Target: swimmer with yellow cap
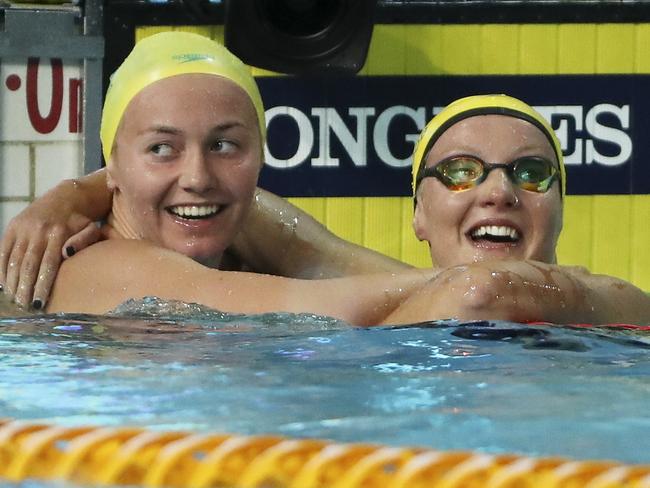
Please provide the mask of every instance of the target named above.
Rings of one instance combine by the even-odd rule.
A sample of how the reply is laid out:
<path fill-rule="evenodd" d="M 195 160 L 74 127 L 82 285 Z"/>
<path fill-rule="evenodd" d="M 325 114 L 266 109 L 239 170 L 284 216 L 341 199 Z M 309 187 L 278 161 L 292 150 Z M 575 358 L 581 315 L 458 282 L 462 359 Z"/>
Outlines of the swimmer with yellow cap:
<path fill-rule="evenodd" d="M 108 219 L 107 236 L 147 240 L 163 247 L 174 250 L 210 267 L 219 267 L 223 253 L 239 230 L 252 202 L 262 162 L 265 127 L 264 110 L 259 91 L 249 68 L 220 44 L 200 35 L 184 32 L 164 32 L 142 39 L 112 76 L 105 102 L 100 131 L 107 168 L 107 185 L 113 193 L 112 209 Z"/>
<path fill-rule="evenodd" d="M 460 99 L 450 104 L 428 123 L 416 144 L 413 157 L 412 182 L 415 201 L 414 229 L 419 239 L 428 241 L 433 262 L 443 266 L 503 258 L 555 262 L 555 249 L 562 225 L 562 199 L 565 189 L 566 179 L 560 143 L 547 121 L 530 106 L 518 99 L 504 95 L 479 95 Z"/>

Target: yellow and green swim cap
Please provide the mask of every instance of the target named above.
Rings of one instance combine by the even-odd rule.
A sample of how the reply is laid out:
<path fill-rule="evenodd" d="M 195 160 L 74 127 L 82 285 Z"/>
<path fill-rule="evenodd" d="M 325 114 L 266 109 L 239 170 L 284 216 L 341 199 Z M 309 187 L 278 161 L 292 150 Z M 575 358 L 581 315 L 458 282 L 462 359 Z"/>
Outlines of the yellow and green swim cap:
<path fill-rule="evenodd" d="M 129 55 L 111 77 L 103 109 L 100 133 L 105 161 L 109 162 L 116 133 L 123 114 L 131 100 L 143 89 L 157 81 L 182 74 L 211 74 L 228 79 L 243 89 L 250 99 L 256 112 L 261 136 L 264 142 L 266 128 L 263 103 L 256 83 L 248 67 L 222 45 L 206 37 L 194 33 L 170 31 L 153 35 L 138 42 Z"/>
<path fill-rule="evenodd" d="M 566 172 L 560 143 L 550 124 L 533 108 L 521 100 L 502 94 L 492 94 L 471 96 L 459 99 L 451 103 L 431 120 L 422 131 L 414 149 L 412 171 L 412 188 L 415 196 L 417 175 L 424 166 L 424 161 L 430 149 L 444 132 L 459 121 L 473 116 L 494 114 L 515 117 L 529 122 L 542 131 L 549 141 L 555 152 L 559 166 L 561 190 L 561 195 L 564 196 L 566 191 Z"/>

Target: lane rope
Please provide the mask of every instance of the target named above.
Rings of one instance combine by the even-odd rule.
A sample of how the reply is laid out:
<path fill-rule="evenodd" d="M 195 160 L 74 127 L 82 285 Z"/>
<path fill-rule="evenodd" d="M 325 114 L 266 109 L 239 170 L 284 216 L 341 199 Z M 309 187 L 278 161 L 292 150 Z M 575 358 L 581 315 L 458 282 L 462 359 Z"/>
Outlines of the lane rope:
<path fill-rule="evenodd" d="M 257 487 L 290 488 L 456 488 L 475 487 L 498 488 L 540 487 L 629 488 L 650 488 L 650 465 L 627 465 L 619 462 L 594 460 L 580 461 L 558 457 L 536 458 L 509 454 L 495 455 L 465 451 L 438 451 L 429 449 L 356 443 L 345 444 L 315 439 L 294 439 L 271 435 L 202 434 L 187 432 L 154 431 L 142 428 L 108 427 L 67 427 L 0 418 L 0 479 L 15 482 L 31 479 L 56 482 L 70 482 L 87 486 L 130 486 L 183 488 L 226 487 L 251 488 Z"/>

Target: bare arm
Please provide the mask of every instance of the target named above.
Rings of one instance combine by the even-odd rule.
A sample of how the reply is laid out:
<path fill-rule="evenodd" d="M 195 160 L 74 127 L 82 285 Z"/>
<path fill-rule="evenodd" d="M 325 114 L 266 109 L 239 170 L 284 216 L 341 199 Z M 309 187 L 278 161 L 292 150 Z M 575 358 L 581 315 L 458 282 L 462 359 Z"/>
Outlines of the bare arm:
<path fill-rule="evenodd" d="M 413 295 L 386 319 L 386 323 L 407 323 L 430 319 L 457 318 L 463 320 L 477 320 L 482 319 L 505 320 L 525 323 L 538 321 L 565 324 L 585 323 L 590 324 L 624 323 L 635 324 L 650 324 L 650 298 L 641 290 L 629 283 L 609 276 L 591 274 L 583 268 L 568 267 L 535 262 L 513 261 L 495 261 L 460 266 L 444 270 L 433 280 Z"/>
<path fill-rule="evenodd" d="M 383 272 L 397 272 L 410 268 L 407 264 L 379 253 L 346 241 L 336 236 L 312 217 L 291 204 L 287 200 L 258 188 L 254 204 L 244 225 L 235 242 L 234 251 L 239 258 L 255 271 L 297 278 L 315 279 Z"/>
<path fill-rule="evenodd" d="M 111 195 L 106 186 L 105 172 L 101 170 L 90 175 L 77 179 L 65 180 L 34 202 L 10 222 L 0 244 L 0 283 L 9 296 L 22 306 L 32 304 L 37 308 L 45 304 L 64 253 L 73 254 L 76 249 L 83 248 L 99 239 L 99 232 L 93 222 L 104 217 L 111 209 Z"/>
<path fill-rule="evenodd" d="M 105 169 L 90 175 L 62 182 L 32 204 L 10 222 L 0 246 L 0 283 L 9 296 L 22 306 L 32 304 L 38 309 L 46 303 L 63 254 L 64 258 L 100 239 L 100 234 L 93 222 L 104 218 L 110 210 L 112 196 L 106 186 Z M 340 239 L 311 217 L 278 196 L 259 190 L 243 229 L 230 252 L 237 262 L 245 264 L 247 268 L 259 272 L 299 278 L 323 278 L 409 269 L 408 265 L 378 253 Z"/>
<path fill-rule="evenodd" d="M 144 241 L 128 240 L 107 240 L 86 249 L 63 263 L 47 309 L 51 312 L 64 311 L 104 313 L 128 299 L 154 295 L 162 298 L 198 303 L 224 311 L 238 313 L 290 312 L 328 315 L 358 325 L 374 325 L 380 322 L 410 294 L 433 276 L 433 272 L 413 269 L 398 274 L 388 273 L 322 280 L 299 280 L 259 274 L 221 271 L 207 268 L 178 253 L 154 246 Z"/>

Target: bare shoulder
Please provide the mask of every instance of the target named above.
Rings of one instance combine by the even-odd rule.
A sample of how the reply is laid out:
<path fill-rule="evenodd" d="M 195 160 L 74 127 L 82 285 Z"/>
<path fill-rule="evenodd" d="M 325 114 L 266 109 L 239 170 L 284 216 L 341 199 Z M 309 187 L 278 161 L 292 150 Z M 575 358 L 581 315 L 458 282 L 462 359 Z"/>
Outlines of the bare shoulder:
<path fill-rule="evenodd" d="M 103 241 L 88 248 L 66 261 L 57 277 L 47 309 L 51 312 L 63 311 L 70 312 L 104 313 L 113 309 L 128 299 L 154 296 L 164 299 L 198 303 L 227 312 L 252 313 L 285 310 L 285 298 L 290 295 L 289 288 L 296 288 L 292 280 L 250 273 L 221 271 L 204 266 L 175 251 L 159 247 L 145 241 L 119 239 Z"/>
<path fill-rule="evenodd" d="M 158 247 L 144 241 L 116 239 L 100 242 L 85 249 L 63 263 L 55 282 L 52 294 L 47 307 L 48 311 L 67 311 L 101 313 L 110 310 L 127 299 L 166 291 L 166 285 L 171 282 L 170 276 L 165 275 L 182 268 L 191 270 L 202 267 L 188 258 L 172 251 Z"/>
<path fill-rule="evenodd" d="M 65 261 L 62 270 L 72 274 L 77 273 L 86 273 L 101 271 L 113 275 L 122 276 L 125 271 L 144 272 L 150 269 L 164 270 L 166 264 L 176 267 L 180 265 L 198 270 L 204 267 L 178 252 L 161 247 L 144 240 L 128 239 L 109 239 L 90 246 L 78 253 L 72 258 Z"/>

